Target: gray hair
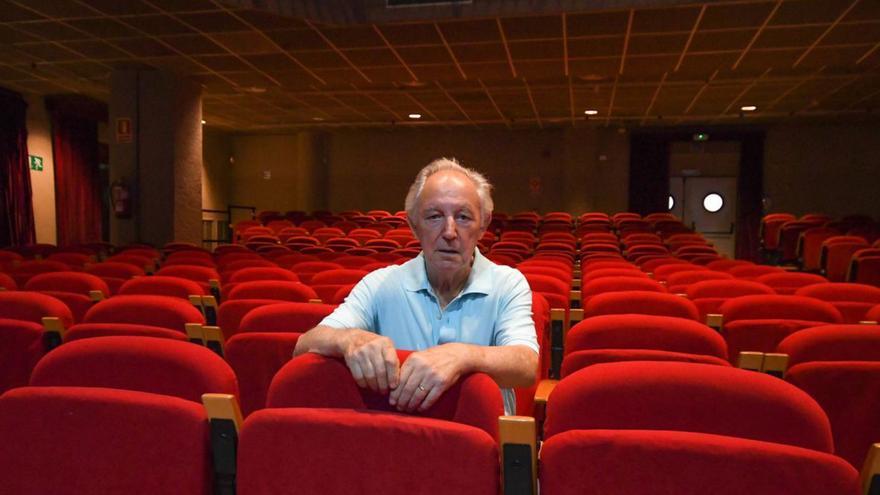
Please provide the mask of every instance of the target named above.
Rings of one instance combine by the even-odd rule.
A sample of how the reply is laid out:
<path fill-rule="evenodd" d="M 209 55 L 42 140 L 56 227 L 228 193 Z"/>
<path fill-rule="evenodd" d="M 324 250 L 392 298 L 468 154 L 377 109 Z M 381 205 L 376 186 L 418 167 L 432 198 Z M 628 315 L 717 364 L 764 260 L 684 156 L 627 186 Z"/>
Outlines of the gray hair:
<path fill-rule="evenodd" d="M 420 170 L 409 190 L 405 200 L 405 209 L 411 222 L 416 218 L 416 205 L 426 182 L 429 177 L 441 171 L 454 171 L 465 175 L 474 185 L 480 201 L 482 224 L 484 228 L 489 224 L 494 206 L 491 194 L 492 186 L 482 174 L 472 169 L 462 166 L 454 159 L 441 158 L 433 161 Z"/>

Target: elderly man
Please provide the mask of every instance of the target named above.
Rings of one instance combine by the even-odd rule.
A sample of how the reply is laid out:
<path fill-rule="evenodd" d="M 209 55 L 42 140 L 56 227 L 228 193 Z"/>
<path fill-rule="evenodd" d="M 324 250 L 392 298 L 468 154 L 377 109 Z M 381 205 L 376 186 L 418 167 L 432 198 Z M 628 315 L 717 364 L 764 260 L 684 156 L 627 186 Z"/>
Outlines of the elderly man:
<path fill-rule="evenodd" d="M 310 352 L 343 357 L 358 385 L 385 394 L 390 390 L 389 403 L 402 411 L 425 410 L 435 403 L 439 396 L 467 372 L 487 373 L 502 387 L 506 413 L 513 414 L 516 408 L 511 387 L 530 385 L 534 381 L 537 365 L 538 346 L 531 314 L 531 292 L 523 274 L 508 267 L 496 265 L 481 255 L 475 246 L 490 222 L 493 205 L 490 193 L 491 186 L 482 175 L 451 160 L 439 159 L 422 169 L 408 192 L 405 205 L 410 226 L 421 243 L 423 253 L 406 263 L 377 270 L 364 277 L 341 306 L 298 340 L 294 355 Z M 394 348 L 415 350 L 401 367 Z"/>

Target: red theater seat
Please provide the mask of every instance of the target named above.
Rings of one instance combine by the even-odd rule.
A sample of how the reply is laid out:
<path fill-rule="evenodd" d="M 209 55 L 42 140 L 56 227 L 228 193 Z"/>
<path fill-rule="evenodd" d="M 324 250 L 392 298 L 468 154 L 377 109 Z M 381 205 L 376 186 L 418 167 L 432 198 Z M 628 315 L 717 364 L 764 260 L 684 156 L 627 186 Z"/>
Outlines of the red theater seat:
<path fill-rule="evenodd" d="M 786 272 L 782 273 L 769 273 L 755 278 L 756 282 L 762 283 L 772 288 L 776 293 L 784 295 L 793 295 L 801 288 L 811 285 L 827 283 L 828 281 L 826 278 L 816 274 L 796 272 Z"/>
<path fill-rule="evenodd" d="M 65 303 L 71 311 L 75 322 L 81 322 L 87 312 L 94 304 L 96 300 L 89 294 L 97 290 L 102 298 L 110 296 L 110 290 L 106 282 L 94 275 L 80 272 L 50 272 L 36 275 L 25 284 L 24 290 L 39 292 L 55 297 Z"/>
<path fill-rule="evenodd" d="M 96 304 L 88 311 L 84 319 L 84 323 L 127 323 L 160 327 L 178 331 L 184 333 L 186 324 L 193 323 L 205 324 L 205 319 L 201 312 L 188 302 L 174 297 L 155 295 L 119 295 Z"/>
<path fill-rule="evenodd" d="M 857 323 L 866 319 L 867 312 L 874 306 L 880 303 L 880 288 L 864 284 L 848 283 L 827 283 L 808 286 L 797 290 L 796 295 L 810 297 L 829 302 L 841 312 L 845 323 Z"/>
<path fill-rule="evenodd" d="M 0 396 L 0 477 L 3 481 L 3 492 L 21 495 L 63 494 L 80 495 L 115 492 L 131 495 L 152 495 L 171 492 L 182 495 L 203 495 L 212 492 L 209 422 L 202 405 L 180 398 L 135 391 L 80 387 L 22 387 Z"/>
<path fill-rule="evenodd" d="M 788 337 L 780 343 L 776 351 L 789 355 L 789 368 L 785 375 L 785 379 L 810 394 L 828 414 L 834 434 L 835 452 L 856 467 L 861 469 L 870 445 L 880 437 L 880 424 L 875 419 L 880 413 L 880 396 L 876 392 L 880 386 L 880 327 L 873 325 L 828 325 L 803 330 Z"/>
<path fill-rule="evenodd" d="M 434 406 L 422 415 L 409 415 L 392 412 L 386 397 L 359 390 L 345 364 L 338 360 L 307 353 L 291 361 L 276 376 L 269 391 L 268 408 L 251 414 L 244 423 L 240 434 L 238 489 L 242 495 L 281 493 L 294 486 L 299 494 L 350 494 L 354 485 L 365 493 L 402 494 L 420 493 L 497 494 L 500 486 L 499 453 L 496 441 L 498 416 L 503 408 L 497 385 L 484 374 L 467 375 L 446 392 Z M 274 462 L 280 459 L 307 459 L 311 462 Z M 353 445 L 357 445 L 357 455 L 346 455 Z M 386 468 L 393 458 L 395 469 Z M 401 362 L 408 355 L 400 353 Z"/>
<path fill-rule="evenodd" d="M 267 392 L 272 378 L 282 366 L 291 359 L 298 339 L 301 334 L 318 325 L 322 319 L 332 312 L 333 307 L 325 304 L 291 303 L 280 303 L 256 308 L 247 313 L 242 319 L 237 333 L 227 341 L 225 356 L 238 377 L 241 389 L 240 405 L 244 416 L 264 407 Z"/>
<path fill-rule="evenodd" d="M 689 286 L 686 291 L 687 298 L 694 302 L 700 312 L 700 316 L 703 321 L 707 314 L 718 314 L 723 303 L 732 298 L 748 295 L 775 294 L 774 290 L 768 286 L 757 282 L 742 280 L 709 280 L 707 281 L 697 282 Z"/>
<path fill-rule="evenodd" d="M 647 492 L 692 495 L 711 493 L 748 493 L 756 495 L 771 495 L 789 491 L 813 495 L 854 495 L 859 492 L 858 471 L 834 455 L 829 422 L 821 409 L 807 394 L 771 376 L 721 366 L 666 362 L 605 363 L 585 368 L 562 380 L 549 398 L 541 458 L 540 476 L 542 493 L 554 495 L 634 495 Z"/>
<path fill-rule="evenodd" d="M 32 369 L 45 352 L 42 317 L 58 317 L 65 326 L 72 325 L 73 315 L 63 302 L 51 296 L 39 293 L 19 291 L 0 291 L 0 364 L 0 393 L 14 387 L 26 385 Z"/>
<path fill-rule="evenodd" d="M 35 368 L 30 379 L 30 386 L 100 387 L 138 391 L 177 397 L 199 403 L 203 393 L 217 393 L 238 395 L 238 384 L 233 370 L 223 359 L 208 348 L 186 342 L 148 337 L 122 336 L 110 336 L 80 340 L 65 344 L 44 357 Z"/>
<path fill-rule="evenodd" d="M 663 316 L 625 314 L 596 316 L 584 320 L 573 326 L 565 337 L 565 355 L 562 367 L 562 376 L 565 377 L 584 367 L 605 362 L 628 361 L 673 361 L 700 362 L 708 364 L 728 365 L 727 348 L 723 338 L 712 329 L 698 322 L 688 319 Z"/>
<path fill-rule="evenodd" d="M 667 293 L 639 290 L 637 291 L 611 292 L 596 295 L 587 300 L 583 310 L 585 318 L 602 315 L 615 314 L 637 314 L 679 317 L 699 321 L 699 312 L 692 302 L 682 297 Z"/>
<path fill-rule="evenodd" d="M 746 351 L 763 352 L 772 352 L 785 337 L 802 329 L 830 323 L 842 323 L 841 313 L 829 303 L 808 297 L 789 295 L 751 295 L 731 299 L 721 305 L 720 312 L 723 316 L 722 334 L 727 342 L 731 363 L 736 364 L 740 352 Z"/>

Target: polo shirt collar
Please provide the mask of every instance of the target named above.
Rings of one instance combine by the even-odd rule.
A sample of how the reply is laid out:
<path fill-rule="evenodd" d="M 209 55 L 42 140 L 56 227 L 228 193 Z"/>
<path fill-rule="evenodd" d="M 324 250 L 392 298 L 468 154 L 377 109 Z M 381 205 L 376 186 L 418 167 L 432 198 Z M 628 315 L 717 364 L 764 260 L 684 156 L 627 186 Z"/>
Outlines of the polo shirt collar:
<path fill-rule="evenodd" d="M 491 291 L 492 284 L 490 267 L 492 263 L 481 254 L 478 248 L 475 249 L 474 261 L 467 281 L 460 295 L 473 294 L 479 294 L 488 295 Z M 423 254 L 421 251 L 418 256 L 402 266 L 406 272 L 404 287 L 408 290 L 414 292 L 425 290 L 431 294 L 435 293 L 428 280 Z"/>

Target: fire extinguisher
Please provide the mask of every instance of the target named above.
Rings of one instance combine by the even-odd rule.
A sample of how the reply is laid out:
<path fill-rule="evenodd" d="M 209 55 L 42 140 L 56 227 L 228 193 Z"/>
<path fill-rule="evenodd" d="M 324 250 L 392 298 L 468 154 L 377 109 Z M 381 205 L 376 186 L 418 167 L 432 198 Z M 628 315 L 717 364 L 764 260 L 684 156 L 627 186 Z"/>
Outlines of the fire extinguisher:
<path fill-rule="evenodd" d="M 130 218 L 132 213 L 132 201 L 130 189 L 124 177 L 113 182 L 110 189 L 111 195 L 111 207 L 116 218 Z"/>

